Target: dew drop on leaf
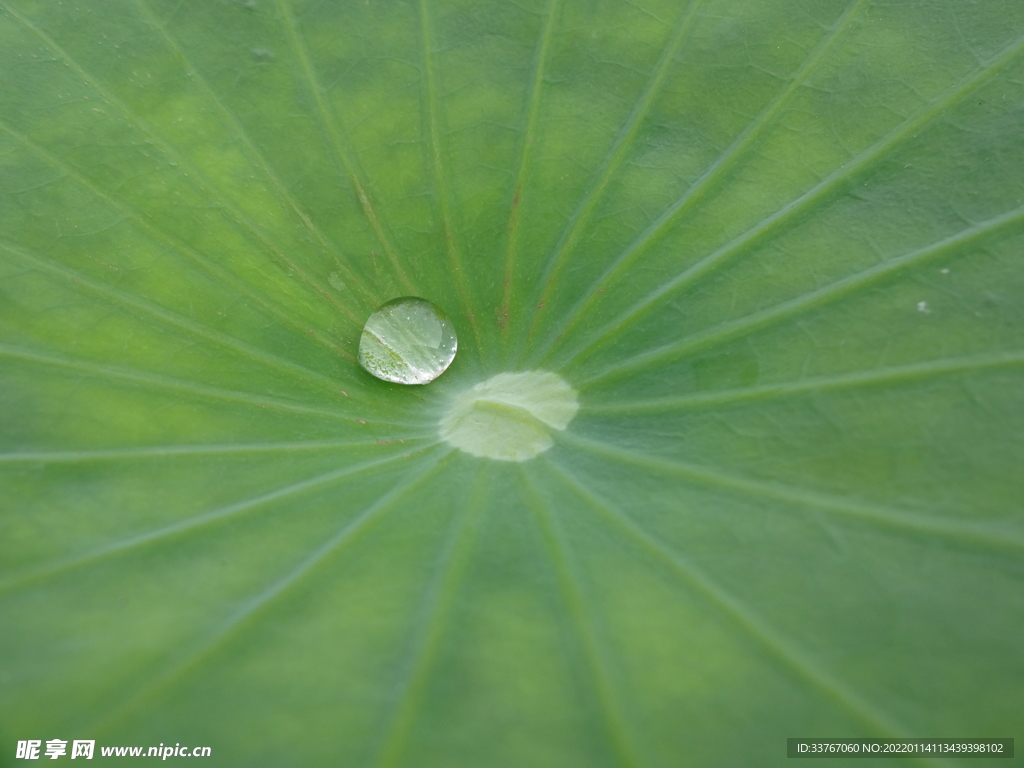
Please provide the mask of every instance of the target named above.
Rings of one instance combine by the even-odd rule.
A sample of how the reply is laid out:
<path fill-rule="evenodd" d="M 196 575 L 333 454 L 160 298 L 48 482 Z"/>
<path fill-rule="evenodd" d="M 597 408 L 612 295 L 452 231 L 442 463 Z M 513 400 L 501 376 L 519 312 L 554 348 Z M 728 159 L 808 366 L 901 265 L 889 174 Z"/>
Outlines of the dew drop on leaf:
<path fill-rule="evenodd" d="M 416 297 L 401 297 L 385 303 L 366 320 L 360 341 L 358 359 L 362 367 L 374 376 L 383 380 L 403 384 L 426 384 L 437 378 L 449 367 L 457 352 L 457 336 L 453 324 L 439 308 L 427 300 Z"/>

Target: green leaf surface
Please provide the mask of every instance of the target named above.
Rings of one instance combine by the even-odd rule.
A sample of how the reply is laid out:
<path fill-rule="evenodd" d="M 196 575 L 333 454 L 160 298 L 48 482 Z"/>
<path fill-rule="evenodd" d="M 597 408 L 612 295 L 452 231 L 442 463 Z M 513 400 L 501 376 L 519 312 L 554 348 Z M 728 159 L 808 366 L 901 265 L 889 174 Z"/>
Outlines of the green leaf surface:
<path fill-rule="evenodd" d="M 1019 736 L 1024 676 L 1024 4 L 1013 0 L 491 0 L 103 0 L 0 0 L 0 764 L 12 764 L 17 739 L 96 739 L 97 745 L 210 745 L 213 765 L 567 768 L 783 764 L 789 736 Z M 554 371 L 578 392 L 579 410 L 563 432 L 525 413 L 506 415 L 535 437 L 549 428 L 553 447 L 524 462 L 478 458 L 443 442 L 438 427 L 461 394 L 500 372 Z M 355 363 L 362 323 L 383 301 L 420 295 L 445 310 L 459 332 L 459 356 L 436 383 L 410 388 L 373 379 Z"/>

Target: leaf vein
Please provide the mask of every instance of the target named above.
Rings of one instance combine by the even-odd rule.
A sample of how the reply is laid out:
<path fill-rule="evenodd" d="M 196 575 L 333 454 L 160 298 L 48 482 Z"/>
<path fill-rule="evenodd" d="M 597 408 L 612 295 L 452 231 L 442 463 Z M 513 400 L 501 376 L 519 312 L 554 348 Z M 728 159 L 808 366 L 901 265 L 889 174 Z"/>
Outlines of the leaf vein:
<path fill-rule="evenodd" d="M 424 72 L 423 81 L 427 111 L 427 123 L 434 180 L 438 193 L 438 200 L 445 242 L 452 273 L 463 307 L 465 316 L 469 321 L 477 346 L 477 359 L 482 356 L 484 347 L 478 322 L 472 304 L 466 276 L 456 242 L 457 233 L 453 224 L 450 206 L 450 193 L 445 172 L 438 120 L 437 89 L 433 50 L 433 33 L 427 0 L 419 0 L 421 39 L 424 61 Z"/>
<path fill-rule="evenodd" d="M 904 255 L 890 258 L 866 269 L 795 298 L 780 303 L 774 306 L 719 325 L 671 344 L 643 353 L 586 380 L 582 386 L 589 387 L 598 381 L 627 376 L 661 362 L 717 346 L 726 341 L 751 334 L 782 320 L 844 298 L 919 264 L 974 245 L 980 240 L 1018 229 L 1024 221 L 1024 206 L 982 222 L 930 245 Z"/>
<path fill-rule="evenodd" d="M 109 377 L 216 399 L 235 401 L 262 408 L 275 408 L 330 417 L 350 422 L 354 420 L 353 414 L 331 409 L 326 409 L 272 397 L 255 395 L 247 392 L 210 386 L 141 371 L 55 355 L 45 354 L 6 344 L 0 344 L 0 355 L 19 359 L 33 363 L 76 370 L 101 378 Z M 407 426 L 420 427 L 424 425 L 366 420 L 389 426 Z"/>
<path fill-rule="evenodd" d="M 91 290 L 130 308 L 146 313 L 162 322 L 179 328 L 224 347 L 235 350 L 252 359 L 272 367 L 316 381 L 329 387 L 332 392 L 337 392 L 337 380 L 296 363 L 252 346 L 232 336 L 212 330 L 128 292 L 89 278 L 81 273 L 6 242 L 0 239 L 0 248 L 35 267 L 69 280 L 77 286 Z"/>
<path fill-rule="evenodd" d="M 831 29 L 805 59 L 784 89 L 777 94 L 769 105 L 759 113 L 721 154 L 686 191 L 683 195 L 658 216 L 588 288 L 568 312 L 568 319 L 559 331 L 559 335 L 569 334 L 599 299 L 601 288 L 614 282 L 669 230 L 682 214 L 702 199 L 714 187 L 772 123 L 793 94 L 803 85 L 825 55 L 841 37 L 867 0 L 852 0 Z M 543 359 L 552 342 L 550 338 L 540 351 L 539 358 Z"/>
<path fill-rule="evenodd" d="M 0 3 L 0 8 L 13 17 L 33 33 L 111 106 L 148 138 L 151 144 L 166 156 L 181 173 L 212 199 L 216 199 L 221 209 L 229 213 L 236 223 L 262 243 L 280 263 L 300 276 L 305 283 L 354 322 L 358 322 L 353 311 L 340 302 L 306 272 L 293 262 L 257 227 L 197 168 L 175 149 L 171 144 L 156 133 L 145 120 L 89 73 L 52 38 L 19 13 Z"/>
<path fill-rule="evenodd" d="M 586 359 L 618 333 L 637 322 L 672 295 L 702 279 L 730 259 L 750 250 L 766 236 L 796 222 L 799 215 L 826 201 L 853 177 L 882 158 L 906 140 L 915 136 L 946 111 L 1007 67 L 1024 51 L 1024 36 L 1006 48 L 983 69 L 960 80 L 947 94 L 902 123 L 884 137 L 843 164 L 827 177 L 803 194 L 764 219 L 746 232 L 700 260 L 650 293 L 646 297 L 599 330 L 596 335 L 568 357 L 568 362 Z"/>
<path fill-rule="evenodd" d="M 639 467 L 647 471 L 677 476 L 688 481 L 756 498 L 765 498 L 818 510 L 850 519 L 865 521 L 886 529 L 900 530 L 944 538 L 960 543 L 971 543 L 998 550 L 1024 551 L 1024 536 L 1018 533 L 954 519 L 930 517 L 907 511 L 890 509 L 821 492 L 719 472 L 705 467 L 614 448 L 565 432 L 560 432 L 554 437 L 594 455 Z"/>
<path fill-rule="evenodd" d="M 137 711 L 141 703 L 153 699 L 158 692 L 179 683 L 192 674 L 220 648 L 245 627 L 253 624 L 261 613 L 285 593 L 297 584 L 330 556 L 337 553 L 379 518 L 381 514 L 423 480 L 452 451 L 448 450 L 427 464 L 423 470 L 409 475 L 339 529 L 337 533 L 310 553 L 294 568 L 245 601 L 223 621 L 219 623 L 206 635 L 166 664 L 163 672 L 157 674 L 149 684 L 137 686 L 121 705 L 90 731 L 106 731 L 124 718 Z"/>
<path fill-rule="evenodd" d="M 533 306 L 543 302 L 543 298 L 560 273 L 568 256 L 573 252 L 595 208 L 608 184 L 631 147 L 648 112 L 656 97 L 660 92 L 671 64 L 693 27 L 698 11 L 704 0 L 690 0 L 686 10 L 681 13 L 676 26 L 668 40 L 644 90 L 606 157 L 600 172 L 589 186 L 582 200 L 568 221 L 537 282 L 541 293 L 534 295 Z M 532 313 L 532 319 L 519 347 L 528 343 L 535 329 L 540 313 Z"/>
<path fill-rule="evenodd" d="M 613 507 L 585 488 L 565 470 L 549 461 L 548 466 L 563 484 L 599 512 L 604 519 L 612 523 L 664 563 L 692 589 L 713 605 L 801 681 L 809 684 L 851 714 L 874 732 L 896 737 L 906 735 L 906 730 L 895 724 L 889 717 L 814 662 L 805 651 L 794 646 L 758 616 L 744 603 L 719 585 L 708 575 L 681 554 L 660 543 L 624 513 Z"/>
<path fill-rule="evenodd" d="M 558 530 L 558 525 L 547 511 L 544 503 L 525 469 L 520 468 L 520 473 L 536 523 L 545 545 L 565 604 L 593 679 L 596 696 L 608 730 L 608 736 L 619 763 L 628 768 L 635 768 L 640 765 L 636 757 L 625 717 L 616 699 L 612 684 L 605 667 L 606 663 L 595 639 L 588 618 L 588 613 L 577 577 L 569 561 L 566 542 Z"/>
<path fill-rule="evenodd" d="M 285 324 L 311 337 L 320 344 L 354 363 L 356 359 L 351 353 L 326 339 L 300 320 L 279 308 L 276 303 L 264 296 L 245 281 L 220 267 L 149 222 L 147 218 L 126 204 L 103 190 L 66 163 L 9 126 L 0 118 L 0 128 L 42 160 L 90 192 L 113 209 L 130 220 L 156 240 L 199 266 L 235 291 L 240 296 L 246 297 Z"/>
<path fill-rule="evenodd" d="M 586 412 L 596 414 L 663 414 L 670 410 L 679 410 L 752 401 L 803 394 L 917 381 L 921 379 L 980 370 L 996 370 L 1024 365 L 1024 352 L 1008 352 L 982 355 L 965 356 L 892 367 L 810 378 L 800 381 L 769 384 L 753 387 L 693 393 L 688 395 L 622 403 L 586 404 Z"/>
<path fill-rule="evenodd" d="M 84 554 L 32 568 L 0 581 L 0 593 L 16 590 L 135 548 L 194 530 L 211 523 L 240 514 L 310 489 L 373 469 L 404 457 L 405 453 L 352 465 L 291 484 L 267 493 L 183 519 L 167 525 L 114 542 Z M 439 443 L 435 442 L 416 450 L 426 450 Z"/>
<path fill-rule="evenodd" d="M 400 262 L 398 256 L 385 231 L 353 162 L 344 147 L 339 131 L 324 99 L 324 92 L 319 83 L 314 66 L 306 49 L 287 0 L 276 0 L 277 6 L 284 21 L 291 46 L 298 60 L 309 91 L 314 100 L 321 123 L 336 157 L 356 194 L 362 211 L 389 259 L 401 283 L 412 293 L 416 291 Z"/>
<path fill-rule="evenodd" d="M 237 116 L 192 63 L 180 44 L 144 0 L 136 0 L 137 6 L 159 32 L 173 52 L 177 55 L 193 81 L 197 83 L 217 107 L 226 121 L 274 186 L 293 210 L 303 224 L 325 249 L 331 253 L 351 284 L 356 285 L 368 302 L 375 306 L 381 303 L 380 298 L 368 288 L 366 284 L 342 258 L 337 247 L 314 222 L 286 187 L 277 173 L 258 148 L 246 129 Z"/>

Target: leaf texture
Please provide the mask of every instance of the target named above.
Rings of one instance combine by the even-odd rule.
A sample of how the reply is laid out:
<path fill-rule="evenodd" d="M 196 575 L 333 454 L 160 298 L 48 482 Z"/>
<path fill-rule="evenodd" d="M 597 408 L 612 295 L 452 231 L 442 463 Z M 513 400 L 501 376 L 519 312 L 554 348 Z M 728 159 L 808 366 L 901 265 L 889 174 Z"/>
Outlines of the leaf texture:
<path fill-rule="evenodd" d="M 385 0 L 362 3 L 319 0 L 111 0 L 102 4 L 0 0 L 0 618 L 0 763 L 8 764 L 18 739 L 96 739 L 98 745 L 210 745 L 214 765 L 638 767 L 783 764 L 786 736 L 1015 736 L 1024 682 L 1024 473 L 1024 5 L 1006 0 L 635 0 Z M 523 463 L 475 458 L 443 442 L 438 426 L 460 394 L 499 372 L 554 371 L 579 392 L 579 412 L 549 450 Z M 417 294 L 444 308 L 458 329 L 460 352 L 448 373 L 424 388 L 373 380 L 355 362 L 361 324 L 382 302 Z"/>

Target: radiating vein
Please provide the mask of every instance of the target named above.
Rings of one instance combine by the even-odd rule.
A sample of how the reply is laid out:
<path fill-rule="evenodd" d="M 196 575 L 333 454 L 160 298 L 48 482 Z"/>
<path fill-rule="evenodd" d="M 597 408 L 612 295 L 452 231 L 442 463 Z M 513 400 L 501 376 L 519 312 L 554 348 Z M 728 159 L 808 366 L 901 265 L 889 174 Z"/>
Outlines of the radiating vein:
<path fill-rule="evenodd" d="M 678 341 L 635 356 L 585 380 L 581 387 L 589 388 L 599 381 L 605 381 L 629 376 L 651 366 L 689 354 L 695 353 L 761 330 L 782 320 L 824 306 L 891 277 L 909 268 L 969 247 L 977 246 L 980 241 L 1020 230 L 1024 224 L 1024 206 L 984 221 L 921 249 L 899 256 L 887 259 L 867 269 L 771 307 L 716 326 Z"/>
<path fill-rule="evenodd" d="M 882 736 L 902 737 L 906 735 L 906 730 L 893 722 L 891 718 L 822 668 L 803 650 L 793 645 L 753 611 L 750 607 L 723 588 L 687 558 L 661 544 L 624 513 L 613 507 L 586 488 L 561 467 L 549 461 L 547 465 L 555 476 L 568 488 L 619 529 L 627 534 L 663 562 L 688 585 L 725 615 L 788 670 L 849 712 L 872 732 Z"/>
<path fill-rule="evenodd" d="M 406 458 L 409 454 L 401 454 L 351 465 L 284 486 L 273 491 L 185 518 L 153 530 L 137 534 L 115 541 L 82 554 L 31 568 L 0 581 L 0 594 L 23 588 L 126 551 L 187 532 L 191 532 L 211 523 L 252 511 L 260 507 L 323 485 L 362 473 L 400 459 Z M 436 442 L 416 448 L 417 452 L 429 449 L 439 443 Z"/>
<path fill-rule="evenodd" d="M 696 392 L 687 395 L 628 402 L 586 403 L 586 414 L 658 415 L 677 410 L 695 409 L 709 406 L 747 402 L 796 395 L 866 387 L 892 385 L 929 378 L 985 370 L 995 370 L 1024 366 L 1024 352 L 1008 352 L 965 356 L 835 375 L 811 377 L 798 381 L 764 385 L 753 387 Z"/>
<path fill-rule="evenodd" d="M 569 309 L 567 321 L 561 325 L 558 334 L 563 335 L 570 333 L 598 300 L 603 289 L 613 284 L 651 248 L 678 221 L 679 217 L 698 203 L 714 188 L 774 122 L 784 107 L 843 35 L 867 0 L 852 0 L 829 31 L 805 59 L 786 85 L 685 192 L 642 232 L 627 247 L 583 293 L 578 301 Z M 539 345 L 535 359 L 542 359 L 554 341 L 549 338 L 543 345 Z"/>
<path fill-rule="evenodd" d="M 333 392 L 337 392 L 337 380 L 299 364 L 260 349 L 229 335 L 211 329 L 128 292 L 102 282 L 93 280 L 84 274 L 58 263 L 32 253 L 25 249 L 0 240 L 0 248 L 35 267 L 72 282 L 78 287 L 85 288 L 132 309 L 145 313 L 166 324 L 174 326 L 219 345 L 236 351 L 267 366 L 326 385 Z"/>
<path fill-rule="evenodd" d="M 555 439 L 606 459 L 636 467 L 649 472 L 671 475 L 690 482 L 760 499 L 768 499 L 824 512 L 845 518 L 868 522 L 884 530 L 901 530 L 997 550 L 1024 552 L 1024 534 L 994 526 L 931 516 L 879 506 L 818 491 L 728 474 L 701 466 L 620 449 L 571 434 L 567 431 L 554 434 Z"/>
<path fill-rule="evenodd" d="M 244 601 L 208 631 L 167 660 L 162 667 L 147 683 L 136 685 L 123 702 L 104 718 L 102 722 L 82 732 L 105 732 L 125 718 L 137 712 L 145 702 L 151 701 L 159 693 L 181 682 L 194 673 L 222 647 L 247 627 L 251 627 L 266 610 L 282 596 L 308 576 L 330 557 L 334 556 L 379 520 L 383 513 L 425 479 L 452 450 L 446 450 L 434 456 L 421 470 L 409 473 L 391 489 L 342 526 L 337 532 L 302 559 L 296 566 Z"/>
<path fill-rule="evenodd" d="M 532 151 L 540 108 L 541 95 L 545 69 L 548 61 L 548 54 L 560 0 L 549 0 L 545 19 L 534 57 L 534 70 L 529 92 L 525 127 L 522 133 L 519 165 L 515 180 L 510 208 L 501 304 L 499 310 L 499 319 L 504 343 L 508 341 L 506 334 L 516 262 L 519 237 L 520 208 L 522 201 L 522 195 L 532 159 Z"/>
<path fill-rule="evenodd" d="M 460 586 L 470 551 L 474 542 L 488 474 L 481 463 L 470 497 L 453 519 L 448 537 L 435 569 L 435 575 L 425 593 L 419 613 L 409 655 L 410 663 L 402 675 L 394 694 L 390 699 L 397 703 L 389 714 L 387 727 L 381 744 L 375 751 L 374 765 L 378 768 L 390 768 L 398 763 L 416 715 L 422 706 L 422 700 L 430 672 L 440 651 L 455 593 Z"/>
<path fill-rule="evenodd" d="M 75 463 L 117 460 L 128 460 L 152 458 L 167 458 L 177 456 L 198 456 L 274 452 L 282 453 L 327 450 L 342 448 L 363 447 L 371 448 L 382 443 L 378 440 L 320 440 L 316 441 L 252 443 L 137 446 L 115 448 L 54 451 L 21 451 L 0 453 L 0 463 L 26 462 L 47 464 L 56 463 Z M 403 443 L 426 438 L 422 435 L 408 435 L 397 441 L 387 441 Z"/>
<path fill-rule="evenodd" d="M 250 284 L 218 266 L 212 261 L 149 222 L 142 214 L 100 188 L 71 166 L 11 127 L 0 118 L 0 128 L 43 161 L 80 185 L 155 239 L 199 266 L 235 291 L 240 296 L 246 298 L 285 324 L 312 338 L 335 353 L 354 363 L 356 358 L 342 347 L 330 341 L 303 322 L 286 311 L 254 289 Z"/>
<path fill-rule="evenodd" d="M 220 192 L 216 185 L 182 155 L 167 141 L 154 131 L 146 121 L 99 81 L 88 73 L 76 60 L 50 37 L 24 16 L 5 5 L 0 4 L 0 9 L 5 11 L 34 34 L 125 119 L 147 137 L 152 145 L 161 151 L 181 173 L 218 204 L 238 224 L 253 236 L 284 266 L 296 274 L 319 295 L 352 320 L 358 323 L 356 315 L 345 305 L 340 302 L 323 286 L 297 265 L 282 251 L 268 239 L 264 232 L 253 224 L 245 214 Z"/>
<path fill-rule="evenodd" d="M 543 306 L 547 293 L 558 277 L 568 257 L 575 249 L 590 219 L 608 184 L 628 153 L 656 97 L 660 93 L 671 64 L 692 29 L 697 17 L 697 12 L 704 0 L 691 0 L 686 9 L 680 16 L 676 26 L 668 40 L 643 92 L 609 152 L 599 173 L 587 190 L 583 199 L 571 217 L 537 281 L 540 290 L 530 305 Z M 520 348 L 531 339 L 540 312 L 531 312 L 531 320 L 526 334 L 521 337 Z"/>
<path fill-rule="evenodd" d="M 673 278 L 666 281 L 615 319 L 598 330 L 596 334 L 562 361 L 564 366 L 568 362 L 584 360 L 626 328 L 636 323 L 663 302 L 684 288 L 691 286 L 729 260 L 752 249 L 766 237 L 798 222 L 810 209 L 828 200 L 853 178 L 883 158 L 906 140 L 915 137 L 936 119 L 1012 64 L 1024 50 L 1024 36 L 1007 47 L 984 68 L 962 79 L 945 95 L 902 123 L 871 146 L 854 156 L 809 190 L 764 219 L 746 232 L 695 263 Z"/>
<path fill-rule="evenodd" d="M 521 467 L 520 474 L 522 484 L 550 558 L 564 602 L 576 631 L 578 641 L 591 674 L 600 709 L 605 721 L 610 741 L 618 762 L 627 768 L 634 768 L 640 765 L 636 755 L 627 723 L 621 707 L 617 701 L 613 687 L 605 668 L 606 664 L 594 636 L 578 582 L 567 556 L 565 543 L 558 530 L 558 525 L 547 511 L 547 505 L 530 479 L 527 471 Z"/>
<path fill-rule="evenodd" d="M 433 45 L 433 33 L 427 0 L 420 0 L 419 5 L 421 34 L 424 62 L 424 74 L 423 79 L 427 109 L 427 121 L 433 172 L 446 246 L 453 278 L 463 306 L 465 317 L 469 320 L 476 343 L 477 351 L 476 357 L 480 358 L 484 347 L 481 336 L 478 321 L 474 312 L 466 277 L 456 241 L 456 234 L 452 219 L 449 192 L 440 140 L 437 97 L 437 89 Z"/>
<path fill-rule="evenodd" d="M 388 237 L 351 159 L 345 148 L 339 131 L 324 98 L 324 93 L 319 83 L 315 69 L 300 35 L 288 0 L 275 0 L 285 25 L 290 44 L 298 60 L 310 94 L 314 100 L 321 123 L 335 155 L 356 194 L 364 215 L 382 246 L 403 286 L 413 293 L 417 293 L 399 260 L 397 254 Z"/>
<path fill-rule="evenodd" d="M 262 169 L 264 173 L 306 227 L 322 246 L 334 256 L 339 266 L 344 272 L 346 279 L 362 293 L 366 301 L 375 307 L 382 301 L 345 261 L 336 246 L 313 221 L 298 202 L 257 147 L 242 123 L 192 63 L 177 39 L 171 35 L 163 21 L 156 15 L 144 0 L 135 0 L 142 13 L 159 32 L 173 52 L 177 55 L 189 76 L 218 108 L 226 122 Z"/>
<path fill-rule="evenodd" d="M 356 419 L 351 413 L 316 407 L 274 397 L 254 395 L 248 392 L 214 387 L 146 372 L 49 354 L 45 354 L 5 344 L 0 344 L 0 355 L 39 364 L 77 370 L 102 379 L 112 378 L 209 398 L 239 402 L 259 408 L 273 408 L 330 417 L 350 422 Z M 422 424 L 405 424 L 397 422 L 383 422 L 376 419 L 364 419 L 369 422 L 389 426 L 403 426 L 422 427 Z"/>

